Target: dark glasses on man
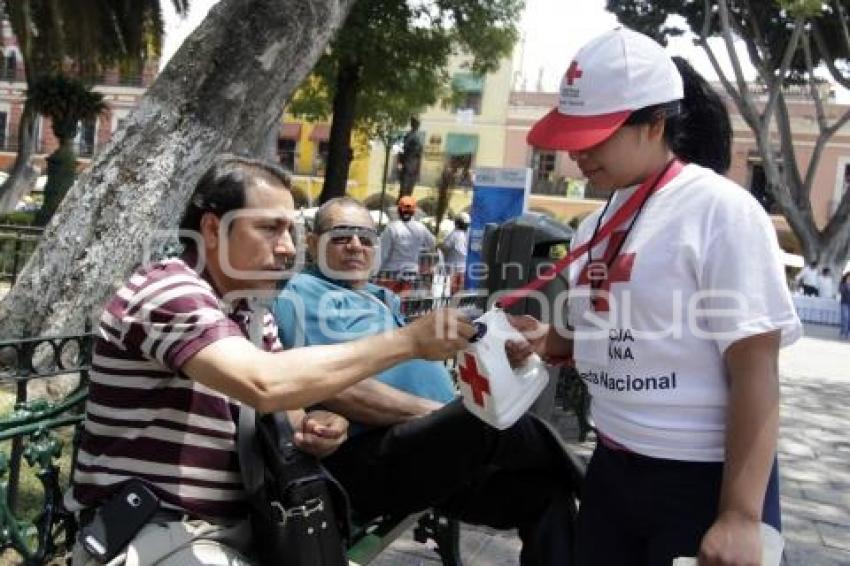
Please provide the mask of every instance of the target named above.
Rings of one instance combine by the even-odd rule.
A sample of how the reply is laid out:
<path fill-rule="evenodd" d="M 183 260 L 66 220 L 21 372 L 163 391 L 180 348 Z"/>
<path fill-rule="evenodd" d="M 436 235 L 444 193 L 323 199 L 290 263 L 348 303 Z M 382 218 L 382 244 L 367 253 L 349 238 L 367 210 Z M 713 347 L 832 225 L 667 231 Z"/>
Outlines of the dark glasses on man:
<path fill-rule="evenodd" d="M 372 228 L 359 226 L 335 226 L 326 232 L 328 234 L 330 243 L 337 245 L 347 245 L 351 243 L 354 236 L 356 236 L 363 247 L 376 247 L 378 240 L 378 236 L 377 231 Z"/>

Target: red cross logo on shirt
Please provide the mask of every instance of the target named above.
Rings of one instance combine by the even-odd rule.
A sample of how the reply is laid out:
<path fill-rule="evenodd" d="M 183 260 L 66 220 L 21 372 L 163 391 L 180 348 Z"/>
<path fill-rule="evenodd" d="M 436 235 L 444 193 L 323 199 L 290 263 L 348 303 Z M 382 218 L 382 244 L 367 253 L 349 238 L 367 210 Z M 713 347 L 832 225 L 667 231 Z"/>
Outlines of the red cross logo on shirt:
<path fill-rule="evenodd" d="M 613 283 L 630 281 L 636 253 L 621 254 L 612 260 L 613 255 L 619 249 L 621 243 L 628 233 L 624 231 L 611 233 L 608 244 L 602 258 L 587 264 L 580 273 L 576 285 L 590 285 L 592 281 L 596 281 L 595 288 L 604 291 L 602 295 L 592 299 L 593 309 L 598 312 L 609 312 L 609 304 L 606 295 Z"/>
<path fill-rule="evenodd" d="M 461 380 L 469 385 L 472 390 L 474 402 L 478 405 L 484 407 L 484 393 L 490 394 L 489 380 L 478 372 L 476 357 L 469 353 L 464 353 L 464 363 L 460 368 L 460 372 Z"/>
<path fill-rule="evenodd" d="M 573 85 L 575 79 L 582 77 L 583 73 L 579 67 L 576 61 L 573 61 L 567 71 L 565 76 L 567 80 L 567 85 Z"/>

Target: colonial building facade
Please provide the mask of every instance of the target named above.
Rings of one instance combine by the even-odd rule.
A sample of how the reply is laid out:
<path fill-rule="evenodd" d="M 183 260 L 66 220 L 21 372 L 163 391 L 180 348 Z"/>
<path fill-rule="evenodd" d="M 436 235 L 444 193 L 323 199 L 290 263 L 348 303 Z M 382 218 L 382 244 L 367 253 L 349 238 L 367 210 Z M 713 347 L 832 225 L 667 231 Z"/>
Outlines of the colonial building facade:
<path fill-rule="evenodd" d="M 536 206 L 548 209 L 559 216 L 571 216 L 587 209 L 587 200 L 597 198 L 590 187 L 583 191 L 584 180 L 579 169 L 565 152 L 540 151 L 526 144 L 526 136 L 532 124 L 558 104 L 558 94 L 543 92 L 512 92 L 510 98 L 504 160 L 504 166 L 526 166 L 534 168 L 534 202 Z M 823 228 L 850 183 L 850 126 L 845 125 L 830 140 L 823 150 L 812 187 L 811 200 L 816 222 Z M 720 85 L 715 86 L 726 100 L 732 120 L 733 130 L 732 164 L 727 176 L 751 192 L 773 214 L 778 212 L 766 189 L 764 173 L 753 133 L 741 117 L 732 101 L 727 98 Z M 818 133 L 814 106 L 806 93 L 790 89 L 786 93 L 791 129 L 793 133 L 797 165 L 803 175 L 809 164 Z M 829 92 L 825 92 L 825 111 L 831 124 L 848 110 L 848 106 L 835 103 L 834 98 Z M 778 228 L 787 229 L 784 219 L 775 215 L 774 220 Z"/>
<path fill-rule="evenodd" d="M 159 60 L 149 60 L 138 75 L 126 76 L 113 69 L 91 79 L 93 90 L 102 93 L 108 109 L 96 119 L 81 123 L 75 144 L 78 155 L 83 164 L 87 163 L 109 139 L 125 118 L 137 105 L 140 98 L 157 76 Z M 26 96 L 26 84 L 22 57 L 8 21 L 4 20 L 0 25 L 0 45 L 2 49 L 2 64 L 0 68 L 0 169 L 8 169 L 14 161 L 18 146 L 18 130 Z M 48 117 L 39 117 L 37 128 L 37 142 L 35 159 L 37 164 L 57 147 L 57 141 L 53 135 Z"/>

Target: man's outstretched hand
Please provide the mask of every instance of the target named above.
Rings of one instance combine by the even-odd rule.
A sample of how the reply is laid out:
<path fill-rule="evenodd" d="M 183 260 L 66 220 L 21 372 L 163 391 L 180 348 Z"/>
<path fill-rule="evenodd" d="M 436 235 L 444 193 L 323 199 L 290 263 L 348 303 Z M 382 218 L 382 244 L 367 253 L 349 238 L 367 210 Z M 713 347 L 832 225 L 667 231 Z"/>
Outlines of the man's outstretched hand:
<path fill-rule="evenodd" d="M 403 329 L 412 339 L 417 358 L 440 361 L 451 357 L 461 350 L 466 348 L 475 331 L 467 315 L 461 310 L 450 308 L 443 308 L 432 311 L 418 319 Z"/>

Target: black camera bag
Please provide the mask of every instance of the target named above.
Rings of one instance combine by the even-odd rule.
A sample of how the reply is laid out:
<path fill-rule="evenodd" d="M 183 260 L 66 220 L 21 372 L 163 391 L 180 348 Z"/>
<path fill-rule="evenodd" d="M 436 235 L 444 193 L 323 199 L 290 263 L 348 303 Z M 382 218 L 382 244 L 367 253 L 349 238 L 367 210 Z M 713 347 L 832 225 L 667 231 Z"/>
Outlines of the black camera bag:
<path fill-rule="evenodd" d="M 295 448 L 292 428 L 285 413 L 257 414 L 249 407 L 241 406 L 238 436 L 240 466 L 250 511 L 256 557 L 262 566 L 347 566 L 346 543 L 350 530 L 348 497 L 343 488 L 320 463 L 317 457 Z"/>

